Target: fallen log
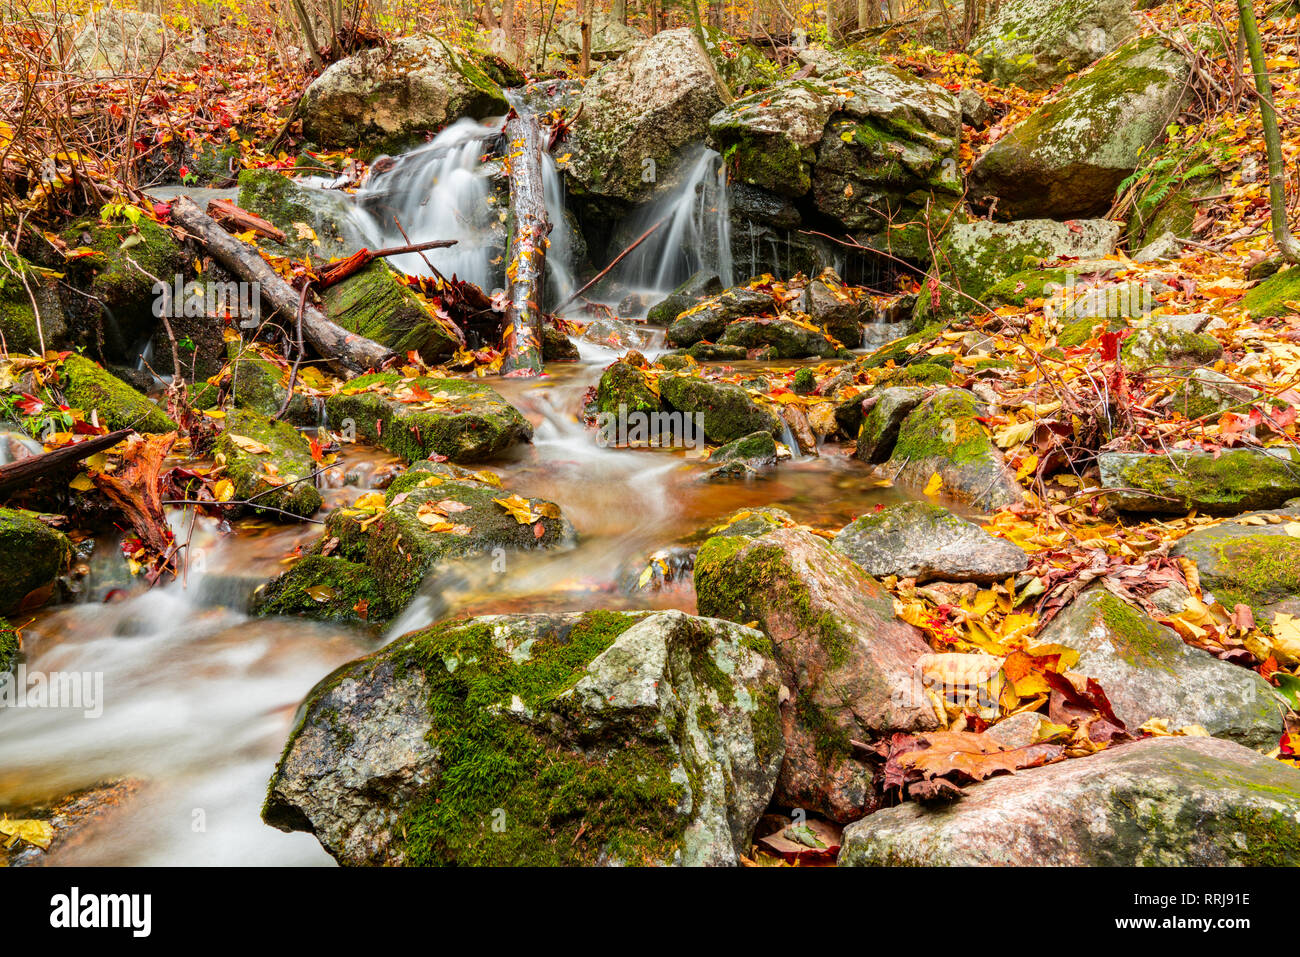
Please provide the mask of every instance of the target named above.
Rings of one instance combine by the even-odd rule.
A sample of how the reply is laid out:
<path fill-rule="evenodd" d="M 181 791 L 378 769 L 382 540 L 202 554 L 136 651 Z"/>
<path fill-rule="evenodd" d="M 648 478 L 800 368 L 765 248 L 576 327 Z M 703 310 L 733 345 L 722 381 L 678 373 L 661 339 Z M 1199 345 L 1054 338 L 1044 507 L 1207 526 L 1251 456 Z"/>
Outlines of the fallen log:
<path fill-rule="evenodd" d="M 543 132 L 536 116 L 521 117 L 512 113 L 505 126 L 509 172 L 510 216 L 507 261 L 507 326 L 503 375 L 532 376 L 540 374 L 542 369 L 541 336 L 543 286 L 547 237 L 551 228 L 546 211 L 542 171 Z"/>
<path fill-rule="evenodd" d="M 244 210 L 229 200 L 221 199 L 213 199 L 208 203 L 207 214 L 231 232 L 239 233 L 251 230 L 260 236 L 282 243 L 287 241 L 286 235 L 266 219 Z"/>
<path fill-rule="evenodd" d="M 0 467 L 0 491 L 6 491 L 11 487 L 29 484 L 37 478 L 74 464 L 92 455 L 105 450 L 117 444 L 132 433 L 132 429 L 122 429 L 102 436 L 98 436 L 70 445 L 15 461 Z"/>
<path fill-rule="evenodd" d="M 172 223 L 182 227 L 200 247 L 240 280 L 258 284 L 262 299 L 275 310 L 293 321 L 297 313 L 300 294 L 263 259 L 257 251 L 232 236 L 188 198 L 182 197 L 172 203 L 170 218 Z M 330 320 L 315 306 L 305 303 L 302 313 L 302 326 L 305 337 L 328 364 L 344 372 L 354 373 L 379 368 L 392 355 L 391 350 L 371 340 L 347 331 Z"/>
<path fill-rule="evenodd" d="M 445 248 L 456 244 L 458 240 L 436 240 L 422 243 L 383 248 L 378 250 L 362 249 L 348 257 L 325 265 L 317 269 L 317 279 L 314 283 L 318 289 L 327 288 L 344 280 L 365 268 L 376 259 L 409 253 L 416 253 L 435 248 Z"/>

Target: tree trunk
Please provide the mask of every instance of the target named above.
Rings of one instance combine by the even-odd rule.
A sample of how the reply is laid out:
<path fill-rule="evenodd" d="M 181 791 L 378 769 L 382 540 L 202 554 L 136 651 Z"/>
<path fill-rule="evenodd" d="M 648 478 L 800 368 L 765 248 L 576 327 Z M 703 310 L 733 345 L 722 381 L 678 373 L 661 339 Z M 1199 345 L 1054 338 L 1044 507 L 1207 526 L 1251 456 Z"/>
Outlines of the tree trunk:
<path fill-rule="evenodd" d="M 511 116 L 505 128 L 509 166 L 510 224 L 507 260 L 507 330 L 503 371 L 505 375 L 530 376 L 540 374 L 542 367 L 541 342 L 543 289 L 546 241 L 551 228 L 546 211 L 542 171 L 543 132 L 536 116 Z"/>
<path fill-rule="evenodd" d="M 300 296 L 256 251 L 229 234 L 188 198 L 180 197 L 171 204 L 171 221 L 185 229 L 205 251 L 240 280 L 258 284 L 262 299 L 273 308 L 291 319 L 296 315 Z M 355 373 L 378 368 L 392 355 L 390 350 L 369 339 L 349 332 L 331 321 L 316 307 L 306 303 L 303 309 L 302 321 L 305 337 L 330 365 L 345 373 Z"/>
<path fill-rule="evenodd" d="M 1260 104 L 1261 118 L 1269 166 L 1272 231 L 1280 253 L 1289 262 L 1300 263 L 1300 245 L 1290 232 L 1287 216 L 1285 189 L 1285 167 L 1270 80 L 1257 23 L 1249 0 L 1237 0 L 1241 29 L 1247 48 Z"/>

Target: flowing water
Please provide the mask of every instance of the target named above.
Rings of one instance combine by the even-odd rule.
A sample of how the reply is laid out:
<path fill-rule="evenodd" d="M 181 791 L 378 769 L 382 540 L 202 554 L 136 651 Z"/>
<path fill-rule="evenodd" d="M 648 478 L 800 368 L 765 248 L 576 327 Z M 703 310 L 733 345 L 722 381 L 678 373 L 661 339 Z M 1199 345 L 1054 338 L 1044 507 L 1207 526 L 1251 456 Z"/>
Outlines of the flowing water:
<path fill-rule="evenodd" d="M 42 611 L 23 626 L 27 672 L 101 675 L 102 695 L 96 708 L 0 707 L 0 808 L 19 809 L 115 778 L 138 782 L 137 790 L 75 842 L 51 855 L 49 862 L 103 864 L 323 864 L 331 861 L 310 836 L 278 832 L 259 821 L 260 802 L 300 701 L 314 684 L 339 665 L 409 630 L 448 616 L 536 610 L 695 608 L 686 550 L 678 546 L 738 508 L 777 505 L 804 522 L 835 528 L 898 493 L 840 453 L 794 457 L 766 476 L 718 484 L 700 480 L 706 469 L 701 450 L 602 447 L 578 418 L 585 394 L 619 352 L 579 339 L 580 362 L 550 365 L 543 379 L 492 382 L 535 425 L 535 441 L 490 464 L 511 491 L 558 502 L 580 536 L 571 549 L 507 555 L 505 566 L 469 561 L 426 581 L 417 599 L 384 633 L 299 620 L 249 618 L 244 609 L 254 587 L 281 571 L 319 532 L 319 525 L 241 521 L 229 526 L 176 509 L 170 517 L 179 540 L 192 543 L 185 578 L 149 591 L 132 582 L 114 537 L 96 541 L 76 603 Z M 500 125 L 461 120 L 426 146 L 399 157 L 350 202 L 354 223 L 371 247 L 454 237 L 457 246 L 397 259 L 395 266 L 417 275 L 433 269 L 493 288 L 499 285 L 505 205 L 489 152 Z M 704 267 L 733 282 L 726 187 L 716 153 L 702 149 L 687 162 L 683 179 L 623 229 L 634 237 L 661 220 L 656 235 L 622 264 L 613 286 L 663 292 Z M 349 503 L 399 466 L 376 449 L 352 445 L 324 478 L 325 510 Z M 573 245 L 559 177 L 548 159 L 546 182 L 552 219 L 553 298 L 574 286 Z M 636 581 L 654 554 L 683 573 L 639 590 Z M 662 331 L 648 331 L 643 350 L 652 356 L 660 347 Z"/>

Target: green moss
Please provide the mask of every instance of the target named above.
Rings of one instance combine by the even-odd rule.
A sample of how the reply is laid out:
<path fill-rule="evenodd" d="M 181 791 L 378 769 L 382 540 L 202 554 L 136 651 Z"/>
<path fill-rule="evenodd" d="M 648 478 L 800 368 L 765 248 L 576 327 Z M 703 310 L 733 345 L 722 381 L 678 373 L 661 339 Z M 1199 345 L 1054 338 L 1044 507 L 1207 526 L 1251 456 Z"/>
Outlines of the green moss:
<path fill-rule="evenodd" d="M 774 435 L 781 434 L 781 425 L 775 415 L 756 404 L 742 387 L 726 383 L 709 381 L 689 375 L 663 375 L 659 380 L 660 395 L 665 402 L 677 411 L 693 415 L 697 413 L 703 415 L 703 427 L 706 437 L 711 441 L 723 443 L 732 441 L 757 431 L 765 431 Z"/>
<path fill-rule="evenodd" d="M 16 666 L 21 649 L 18 633 L 4 619 L 0 619 L 0 679 Z"/>
<path fill-rule="evenodd" d="M 1244 836 L 1246 845 L 1245 852 L 1237 862 L 1244 866 L 1259 867 L 1294 867 L 1300 864 L 1300 831 L 1297 827 L 1294 815 L 1278 810 L 1242 807 L 1228 809 L 1227 814 L 1230 824 Z"/>
<path fill-rule="evenodd" d="M 1118 331 L 1128 327 L 1121 321 L 1092 318 L 1084 318 L 1066 324 L 1057 337 L 1057 344 L 1064 349 L 1071 349 L 1078 348 L 1098 334 L 1097 327 L 1102 326 L 1102 332 Z"/>
<path fill-rule="evenodd" d="M 41 606 L 53 596 L 57 578 L 67 570 L 72 556 L 72 547 L 68 537 L 40 521 L 34 513 L 13 509 L 0 509 L 0 614 L 9 614 Z"/>
<path fill-rule="evenodd" d="M 1281 316 L 1296 312 L 1295 308 L 1286 304 L 1300 302 L 1300 267 L 1293 267 L 1280 271 L 1251 289 L 1241 300 L 1241 308 L 1256 317 Z"/>
<path fill-rule="evenodd" d="M 890 461 L 920 462 L 932 458 L 943 458 L 958 466 L 987 460 L 994 451 L 991 438 L 976 418 L 979 414 L 978 399 L 963 390 L 949 389 L 936 394 L 917 407 L 903 422 Z"/>
<path fill-rule="evenodd" d="M 672 774 L 676 764 L 669 747 L 641 744 L 617 750 L 607 758 L 592 758 L 540 727 L 506 717 L 516 695 L 527 710 L 553 704 L 582 677 L 588 664 L 639 618 L 631 615 L 594 611 L 580 618 L 567 633 L 542 634 L 530 643 L 526 660 L 519 661 L 494 641 L 489 625 L 456 623 L 440 626 L 411 639 L 398 666 L 420 669 L 429 685 L 430 743 L 438 750 L 441 773 L 429 796 L 409 807 L 400 826 L 408 864 L 578 866 L 608 859 L 637 864 L 667 862 L 680 842 L 688 818 L 677 810 L 686 790 Z"/>
<path fill-rule="evenodd" d="M 226 429 L 216 443 L 214 452 L 224 460 L 226 476 L 234 483 L 236 498 L 246 500 L 255 499 L 254 512 L 274 516 L 279 513 L 266 510 L 273 509 L 304 517 L 312 515 L 323 503 L 311 475 L 316 470 L 308 442 L 293 426 L 246 409 L 237 409 L 226 417 Z M 240 436 L 265 446 L 270 452 L 250 452 L 231 437 Z"/>
<path fill-rule="evenodd" d="M 143 217 L 133 224 L 123 219 L 103 224 L 97 217 L 92 216 L 76 221 L 61 235 L 70 248 L 88 247 L 98 254 L 71 260 L 68 267 L 70 274 L 79 281 L 89 283 L 91 295 L 102 301 L 118 323 L 133 329 L 141 325 L 152 326 L 155 277 L 167 283 L 186 270 L 188 261 L 169 229 Z"/>
<path fill-rule="evenodd" d="M 856 362 L 855 367 L 862 369 L 883 368 L 891 362 L 900 366 L 914 362 L 919 363 L 932 362 L 935 358 L 925 354 L 924 350 L 918 349 L 913 353 L 908 351 L 909 347 L 922 345 L 935 338 L 944 328 L 942 323 L 933 323 L 916 332 L 886 344 Z"/>
<path fill-rule="evenodd" d="M 176 430 L 178 426 L 153 402 L 90 360 L 78 355 L 69 355 L 60 368 L 60 388 L 69 406 L 80 409 L 90 418 L 92 412 L 96 414 L 98 422 L 111 430 L 132 428 L 139 432 L 163 433 Z"/>
<path fill-rule="evenodd" d="M 1214 362 L 1223 354 L 1222 346 L 1216 338 L 1207 334 L 1180 331 L 1166 327 L 1153 327 L 1139 332 L 1128 337 L 1121 348 L 1121 355 L 1126 365 L 1136 370 L 1165 366 L 1205 365 Z"/>
<path fill-rule="evenodd" d="M 387 602 L 368 566 L 333 557 L 309 555 L 298 562 L 290 572 L 275 579 L 254 598 L 254 610 L 260 615 L 304 615 L 313 619 L 353 622 L 388 619 L 400 611 Z"/>
<path fill-rule="evenodd" d="M 1095 607 L 1100 618 L 1110 633 L 1119 655 L 1130 665 L 1160 668 L 1173 674 L 1174 670 L 1166 659 L 1167 634 L 1161 626 L 1137 612 L 1133 607 L 1108 592 L 1103 592 L 1095 600 Z"/>
<path fill-rule="evenodd" d="M 5 254 L 0 269 L 0 333 L 3 337 L 3 348 L 12 354 L 23 353 L 41 353 L 42 334 L 46 349 L 56 348 L 62 343 L 66 330 L 66 322 L 57 292 L 35 267 L 15 255 Z"/>
<path fill-rule="evenodd" d="M 947 385 L 954 381 L 954 375 L 949 367 L 934 361 L 927 361 L 940 357 L 926 357 L 926 361 L 915 362 L 886 373 L 877 380 L 875 388 Z"/>
<path fill-rule="evenodd" d="M 622 409 L 629 413 L 651 414 L 660 411 L 658 396 L 649 388 L 644 373 L 627 363 L 620 361 L 612 364 L 602 375 L 597 387 L 595 407 L 598 412 L 608 415 L 618 415 Z"/>
<path fill-rule="evenodd" d="M 793 390 L 798 394 L 805 395 L 815 391 L 817 384 L 816 377 L 813 371 L 808 368 L 800 368 L 796 373 L 793 380 Z"/>
<path fill-rule="evenodd" d="M 1134 489 L 1168 500 L 1156 508 L 1144 502 L 1140 509 L 1174 512 L 1195 508 L 1212 513 L 1238 513 L 1246 510 L 1276 507 L 1297 494 L 1296 470 L 1300 465 L 1300 458 L 1293 452 L 1290 457 L 1280 457 L 1246 449 L 1232 449 L 1215 455 L 1177 452 L 1136 456 L 1123 460 L 1115 475 L 1105 483 L 1109 488 Z M 1115 492 L 1117 507 L 1130 509 L 1134 504 L 1121 492 Z"/>
<path fill-rule="evenodd" d="M 1215 546 L 1218 562 L 1210 573 L 1202 575 L 1202 585 L 1213 591 L 1217 598 L 1229 608 L 1238 602 L 1246 604 L 1261 618 L 1266 617 L 1265 606 L 1300 595 L 1300 542 L 1287 535 L 1260 534 L 1229 538 Z"/>
<path fill-rule="evenodd" d="M 329 318 L 347 330 L 379 343 L 401 355 L 415 350 L 426 362 L 435 362 L 454 353 L 459 344 L 455 335 L 432 315 L 414 292 L 398 279 L 382 260 L 376 260 L 355 275 L 326 289 L 322 296 L 322 303 Z"/>

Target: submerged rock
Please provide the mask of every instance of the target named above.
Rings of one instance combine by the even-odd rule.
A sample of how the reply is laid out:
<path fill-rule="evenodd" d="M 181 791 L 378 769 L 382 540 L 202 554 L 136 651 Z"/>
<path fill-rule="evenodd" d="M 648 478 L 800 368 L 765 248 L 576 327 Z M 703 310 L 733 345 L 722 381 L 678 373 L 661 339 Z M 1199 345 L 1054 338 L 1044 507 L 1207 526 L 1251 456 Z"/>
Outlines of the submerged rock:
<path fill-rule="evenodd" d="M 67 536 L 40 521 L 34 513 L 13 509 L 0 509 L 0 615 L 9 615 L 32 610 L 44 604 L 54 596 L 59 577 L 67 570 L 72 557 L 72 546 Z M 10 652 L 16 651 L 16 642 L 10 641 Z M 0 668 L 0 673 L 8 669 Z"/>
<path fill-rule="evenodd" d="M 998 7 L 996 13 L 969 44 L 968 50 L 980 65 L 984 79 L 1003 86 L 1014 84 L 1025 89 L 1048 88 L 1115 49 L 1137 32 L 1137 21 L 1132 12 L 1132 0 L 1009 0 Z"/>
<path fill-rule="evenodd" d="M 832 546 L 851 558 L 868 573 L 877 577 L 893 575 L 922 582 L 936 579 L 945 581 L 991 583 L 1004 580 L 1024 570 L 1028 560 L 1024 551 L 1013 543 L 990 535 L 978 526 L 955 515 L 942 507 L 922 502 L 906 502 L 865 514 L 840 531 Z"/>
<path fill-rule="evenodd" d="M 707 479 L 722 479 L 746 476 L 773 467 L 777 460 L 777 446 L 774 438 L 769 432 L 759 431 L 718 447 L 709 456 L 707 462 L 715 467 L 705 474 Z"/>
<path fill-rule="evenodd" d="M 1106 452 L 1098 456 L 1101 486 L 1110 490 L 1107 499 L 1118 510 L 1148 513 L 1181 514 L 1193 509 L 1214 514 L 1233 514 L 1248 510 L 1273 508 L 1300 494 L 1300 453 L 1283 448 L 1275 449 L 1232 449 L 1216 453 L 1173 451 L 1163 454 Z"/>
<path fill-rule="evenodd" d="M 1283 710 L 1267 682 L 1251 670 L 1218 659 L 1183 642 L 1177 633 L 1100 587 L 1091 588 L 1072 601 L 1039 635 L 1040 643 L 1061 645 L 1078 650 L 1080 657 L 1073 670 L 1098 680 L 1119 719 L 1134 730 L 1151 718 L 1169 718 L 1171 728 L 1198 724 L 1212 735 L 1257 748 L 1273 747 L 1283 732 Z"/>
<path fill-rule="evenodd" d="M 326 402 L 331 421 L 345 428 L 349 420 L 358 435 L 377 443 L 409 462 L 437 454 L 455 462 L 476 462 L 499 455 L 518 442 L 532 441 L 532 427 L 524 416 L 487 385 L 476 381 L 427 377 L 405 378 L 397 373 L 378 373 L 355 378 Z"/>
<path fill-rule="evenodd" d="M 1300 772 L 1229 741 L 1191 737 L 1156 737 L 988 781 L 971 788 L 962 801 L 937 809 L 909 802 L 874 814 L 846 828 L 839 865 L 937 866 L 1024 865 L 1043 866 L 1298 865 L 1300 855 Z"/>
<path fill-rule="evenodd" d="M 842 822 L 860 817 L 871 798 L 872 767 L 854 756 L 850 740 L 869 741 L 895 731 L 924 730 L 937 726 L 936 714 L 924 695 L 913 695 L 915 662 L 930 650 L 917 631 L 895 617 L 890 595 L 858 566 L 804 529 L 780 528 L 753 538 L 735 534 L 708 539 L 696 558 L 695 583 L 699 614 L 756 623 L 769 637 L 790 700 L 783 705 L 781 717 L 787 753 L 773 802 L 781 806 L 804 808 Z"/>
<path fill-rule="evenodd" d="M 542 499 L 526 499 L 502 488 L 493 472 L 476 472 L 450 465 L 417 461 L 382 493 L 383 506 L 340 508 L 328 514 L 323 537 L 310 549 L 309 557 L 267 585 L 254 602 L 261 614 L 301 614 L 321 618 L 364 618 L 376 622 L 395 617 L 411 600 L 424 579 L 440 564 L 486 554 L 497 557 L 511 551 L 554 547 L 572 541 L 573 531 L 556 504 Z"/>
<path fill-rule="evenodd" d="M 663 31 L 602 68 L 587 80 L 579 100 L 578 112 L 567 145 L 572 157 L 566 169 L 575 192 L 625 203 L 645 201 L 658 183 L 668 182 L 682 160 L 682 148 L 704 137 L 710 117 L 730 99 L 703 46 L 689 28 Z"/>
<path fill-rule="evenodd" d="M 989 148 L 973 165 L 969 178 L 972 200 L 997 201 L 997 214 L 1010 218 L 1043 217 L 1067 218 L 1101 214 L 1110 207 L 1120 182 L 1138 167 L 1142 153 L 1161 138 L 1187 93 L 1191 66 L 1186 56 L 1154 37 L 1133 40 L 1097 64 L 1091 71 L 1067 83 L 1052 101 L 1043 105 Z"/>
<path fill-rule="evenodd" d="M 301 109 L 305 134 L 316 143 L 331 148 L 354 146 L 394 151 L 413 144 L 421 134 L 437 131 L 458 118 L 503 114 L 509 109 L 503 92 L 484 67 L 469 54 L 432 36 L 414 36 L 362 51 L 333 64 L 308 87 Z"/>
<path fill-rule="evenodd" d="M 991 509 L 1023 501 L 1023 492 L 1007 468 L 1002 455 L 978 418 L 982 413 L 979 399 L 964 389 L 941 389 L 922 402 L 903 421 L 887 467 L 898 481 L 917 487 L 926 487 L 935 473 L 940 476 L 944 493 L 978 508 Z"/>
<path fill-rule="evenodd" d="M 401 282 L 383 261 L 375 261 L 358 273 L 324 291 L 321 298 L 326 315 L 343 328 L 387 347 L 400 356 L 415 350 L 425 362 L 432 364 L 453 354 L 460 345 L 460 339 L 449 326 L 438 319 L 411 289 Z"/>
<path fill-rule="evenodd" d="M 770 797 L 783 754 L 777 699 L 779 680 L 765 637 L 750 628 L 673 611 L 629 614 L 596 611 L 578 614 L 493 616 L 446 623 L 406 637 L 335 672 L 308 695 L 271 782 L 262 817 L 277 828 L 310 832 L 343 864 L 468 865 L 737 864 Z"/>
<path fill-rule="evenodd" d="M 296 516 L 309 517 L 322 505 L 322 498 L 311 476 L 316 468 L 308 441 L 291 425 L 247 409 L 236 409 L 225 418 L 225 430 L 218 439 L 214 449 L 219 464 L 224 464 L 225 475 L 234 485 L 236 499 L 257 499 L 252 511 L 261 515 L 265 509 L 276 509 Z M 264 512 L 275 518 L 276 512 Z"/>

